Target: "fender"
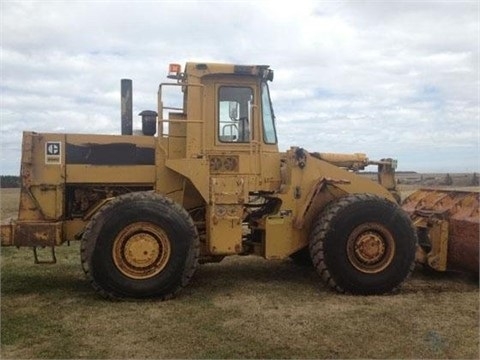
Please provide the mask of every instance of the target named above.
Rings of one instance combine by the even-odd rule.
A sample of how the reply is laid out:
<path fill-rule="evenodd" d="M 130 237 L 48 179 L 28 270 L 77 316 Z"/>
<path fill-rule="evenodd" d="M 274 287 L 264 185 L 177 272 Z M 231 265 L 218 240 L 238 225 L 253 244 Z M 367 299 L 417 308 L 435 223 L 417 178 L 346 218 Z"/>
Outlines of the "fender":
<path fill-rule="evenodd" d="M 331 201 L 338 197 L 332 195 L 332 191 L 327 190 L 328 185 L 335 187 L 336 184 L 349 184 L 350 180 L 327 178 L 323 177 L 318 179 L 312 187 L 307 195 L 304 203 L 301 207 L 294 221 L 294 227 L 299 230 L 303 228 L 305 223 L 306 218 L 319 213 L 319 211 L 323 208 Z M 335 192 L 339 191 L 345 195 L 347 194 L 346 192 L 337 187 Z"/>

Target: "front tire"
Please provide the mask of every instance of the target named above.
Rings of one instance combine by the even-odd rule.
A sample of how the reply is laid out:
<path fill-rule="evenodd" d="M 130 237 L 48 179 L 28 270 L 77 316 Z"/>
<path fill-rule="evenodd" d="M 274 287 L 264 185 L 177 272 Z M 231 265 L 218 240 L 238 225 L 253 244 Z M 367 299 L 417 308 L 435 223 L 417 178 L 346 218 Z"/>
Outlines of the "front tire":
<path fill-rule="evenodd" d="M 199 237 L 193 221 L 183 208 L 169 199 L 151 192 L 139 192 L 119 196 L 106 204 L 93 216 L 82 237 L 81 252 L 82 267 L 93 287 L 104 297 L 113 299 L 122 298 L 142 298 L 153 297 L 168 299 L 189 283 L 198 265 L 199 247 Z"/>
<path fill-rule="evenodd" d="M 313 266 L 312 261 L 308 247 L 305 247 L 294 253 L 290 255 L 291 260 L 293 261 L 295 265 L 303 267 L 309 267 Z"/>
<path fill-rule="evenodd" d="M 383 198 L 369 194 L 352 194 L 339 199 L 328 205 L 315 223 L 309 239 L 309 247 L 315 269 L 326 284 L 339 292 L 365 295 L 380 294 L 394 291 L 409 275 L 413 271 L 417 238 L 415 230 L 408 216 L 398 205 Z"/>

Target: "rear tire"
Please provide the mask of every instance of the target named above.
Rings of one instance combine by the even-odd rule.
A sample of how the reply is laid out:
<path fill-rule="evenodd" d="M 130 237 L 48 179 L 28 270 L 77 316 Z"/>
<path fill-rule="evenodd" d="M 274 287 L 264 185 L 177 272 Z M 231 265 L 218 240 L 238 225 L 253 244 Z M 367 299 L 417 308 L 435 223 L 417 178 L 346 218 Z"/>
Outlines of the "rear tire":
<path fill-rule="evenodd" d="M 417 239 L 415 230 L 407 214 L 396 204 L 385 199 L 371 194 L 356 194 L 343 197 L 328 205 L 313 226 L 309 241 L 309 247 L 315 269 L 326 284 L 339 292 L 366 295 L 387 293 L 396 290 L 399 286 L 409 275 L 413 271 Z"/>
<path fill-rule="evenodd" d="M 81 250 L 82 267 L 91 284 L 102 296 L 113 299 L 120 298 L 137 298 L 158 297 L 162 299 L 168 299 L 189 283 L 198 265 L 199 247 L 199 238 L 195 225 L 186 211 L 180 206 L 169 199 L 151 192 L 139 192 L 119 196 L 107 203 L 93 216 L 82 237 Z"/>

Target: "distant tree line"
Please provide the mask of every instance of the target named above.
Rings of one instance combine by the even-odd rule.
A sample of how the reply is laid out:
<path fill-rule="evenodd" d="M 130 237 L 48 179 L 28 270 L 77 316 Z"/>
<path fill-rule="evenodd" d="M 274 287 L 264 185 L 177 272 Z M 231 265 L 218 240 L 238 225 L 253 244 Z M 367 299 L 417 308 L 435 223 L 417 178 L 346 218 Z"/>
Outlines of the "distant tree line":
<path fill-rule="evenodd" d="M 19 176 L 1 175 L 0 178 L 0 188 L 19 188 L 20 186 L 20 178 Z"/>
<path fill-rule="evenodd" d="M 479 186 L 479 178 L 476 172 L 475 174 L 474 172 L 473 177 L 471 183 L 471 185 L 475 186 Z"/>
<path fill-rule="evenodd" d="M 474 172 L 468 184 L 465 185 L 470 186 L 479 186 L 479 178 L 477 173 L 475 172 Z M 441 183 L 439 184 L 441 185 L 445 185 L 450 186 L 454 184 L 454 182 L 452 177 L 448 172 L 445 177 Z"/>

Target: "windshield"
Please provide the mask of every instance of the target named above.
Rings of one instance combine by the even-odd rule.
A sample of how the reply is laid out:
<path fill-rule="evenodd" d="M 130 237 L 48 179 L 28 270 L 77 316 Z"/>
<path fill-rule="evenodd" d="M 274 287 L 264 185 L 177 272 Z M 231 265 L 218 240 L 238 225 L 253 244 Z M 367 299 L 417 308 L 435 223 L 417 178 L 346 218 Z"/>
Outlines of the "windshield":
<path fill-rule="evenodd" d="M 277 144 L 277 139 L 275 125 L 275 119 L 272 108 L 271 103 L 268 86 L 266 82 L 262 82 L 262 104 L 263 126 L 263 139 L 266 144 Z"/>

